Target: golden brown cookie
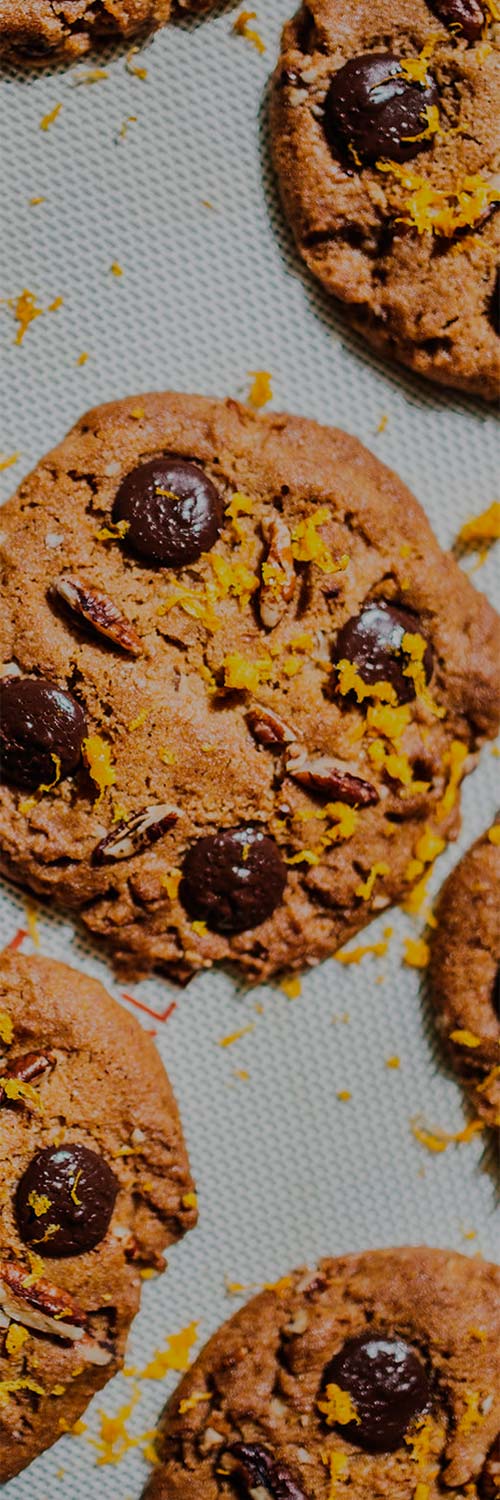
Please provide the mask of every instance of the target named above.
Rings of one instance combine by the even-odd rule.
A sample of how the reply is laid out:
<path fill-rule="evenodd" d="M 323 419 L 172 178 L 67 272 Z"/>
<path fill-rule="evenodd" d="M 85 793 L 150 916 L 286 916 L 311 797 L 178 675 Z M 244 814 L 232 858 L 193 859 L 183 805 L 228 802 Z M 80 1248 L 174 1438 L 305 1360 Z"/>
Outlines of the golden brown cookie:
<path fill-rule="evenodd" d="M 0 697 L 0 861 L 4 873 L 72 909 L 137 973 L 157 965 L 181 980 L 219 960 L 232 960 L 256 981 L 284 968 L 298 969 L 332 953 L 375 914 L 402 897 L 458 825 L 458 787 L 482 740 L 496 730 L 499 712 L 498 617 L 449 556 L 442 553 L 418 504 L 399 479 L 350 436 L 289 415 L 256 416 L 236 403 L 172 394 L 137 397 L 94 410 L 37 468 L 2 511 L 4 588 Z"/>
<path fill-rule="evenodd" d="M 0 1165 L 2 1209 L 0 1217 L 0 1483 L 9 1479 L 73 1425 L 93 1395 L 121 1367 L 130 1323 L 139 1306 L 141 1268 L 164 1269 L 163 1249 L 179 1239 L 196 1221 L 196 1203 L 177 1107 L 157 1050 L 139 1024 L 93 979 L 52 960 L 5 953 L 0 956 Z"/>
<path fill-rule="evenodd" d="M 168 1403 L 160 1432 L 160 1466 L 153 1474 L 143 1500 L 282 1500 L 390 1500 L 463 1500 L 467 1496 L 489 1496 L 495 1461 L 491 1453 L 500 1423 L 500 1272 L 494 1266 L 442 1250 L 409 1248 L 377 1251 L 321 1262 L 316 1271 L 298 1271 L 251 1301 L 214 1335 Z"/>
<path fill-rule="evenodd" d="M 430 974 L 431 990 L 438 1028 L 445 1041 L 453 1066 L 470 1094 L 477 1112 L 491 1125 L 500 1126 L 500 843 L 500 822 L 496 822 L 463 857 L 445 882 L 436 912 L 437 925 L 432 938 Z"/>
<path fill-rule="evenodd" d="M 309 0 L 285 27 L 273 91 L 272 132 L 274 155 L 285 209 L 303 259 L 326 288 L 346 304 L 356 326 L 371 344 L 433 380 L 495 401 L 500 393 L 499 288 L 498 150 L 500 108 L 498 14 L 490 0 L 355 0 Z"/>
<path fill-rule="evenodd" d="M 144 36 L 162 27 L 174 14 L 201 13 L 212 7 L 216 0 L 0 0 L 0 58 L 8 58 L 21 63 L 46 63 L 55 57 L 67 61 L 80 58 L 90 50 L 122 39 L 131 41 Z"/>

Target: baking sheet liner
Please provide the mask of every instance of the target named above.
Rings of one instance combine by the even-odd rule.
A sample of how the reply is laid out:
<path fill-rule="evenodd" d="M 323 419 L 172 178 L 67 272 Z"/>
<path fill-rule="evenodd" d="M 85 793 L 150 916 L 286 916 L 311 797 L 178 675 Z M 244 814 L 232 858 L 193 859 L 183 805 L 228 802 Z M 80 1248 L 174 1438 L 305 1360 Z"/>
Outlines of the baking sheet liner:
<path fill-rule="evenodd" d="M 163 388 L 246 397 L 251 370 L 271 371 L 275 405 L 346 427 L 402 474 L 424 506 L 442 545 L 449 546 L 463 521 L 495 498 L 498 451 L 496 418 L 479 404 L 446 393 L 376 359 L 299 264 L 278 204 L 268 147 L 268 81 L 291 0 L 259 0 L 257 22 L 266 54 L 233 33 L 234 7 L 222 6 L 210 20 L 167 27 L 131 63 L 148 68 L 146 80 L 130 74 L 123 51 L 75 67 L 23 77 L 7 69 L 0 76 L 0 115 L 0 450 L 21 453 L 16 465 L 0 473 L 3 498 L 85 409 L 102 400 Z M 303 978 L 301 997 L 291 1000 L 276 986 L 245 993 L 226 974 L 203 975 L 181 993 L 158 978 L 132 987 L 133 998 L 157 1013 L 176 1003 L 167 1021 L 155 1021 L 145 1010 L 135 1012 L 152 1029 L 177 1093 L 199 1189 L 200 1227 L 172 1252 L 167 1276 L 147 1283 L 129 1345 L 129 1364 L 140 1371 L 167 1336 L 196 1320 L 199 1344 L 239 1303 L 226 1289 L 226 1279 L 252 1287 L 318 1255 L 407 1242 L 444 1245 L 494 1258 L 498 1247 L 492 1157 L 484 1137 L 432 1156 L 412 1137 L 411 1116 L 457 1132 L 467 1119 L 463 1095 L 438 1054 L 418 972 L 401 964 L 404 935 L 416 934 L 412 918 L 396 912 L 374 923 L 365 941 L 376 941 L 390 922 L 393 932 L 386 955 L 345 969 L 332 960 Z M 133 1381 L 121 1375 L 92 1403 L 80 1438 L 67 1437 L 7 1488 L 10 1500 L 136 1500 L 148 1470 L 139 1448 L 131 1449 L 118 1466 L 98 1466 L 99 1411 L 114 1412 L 132 1397 Z M 498 766 L 488 746 L 463 795 L 463 834 L 438 862 L 432 888 L 492 818 L 498 801 Z M 99 976 L 117 997 L 123 994 L 102 954 L 56 912 L 37 910 L 40 949 Z M 176 1375 L 162 1381 L 144 1380 L 127 1428 L 137 1436 L 153 1426 Z M 0 903 L 0 944 L 28 926 L 25 897 L 4 885 Z M 43 310 L 61 296 L 64 304 L 33 321 L 19 346 L 10 300 L 26 287 Z M 499 600 L 498 566 L 493 551 L 477 575 L 477 586 Z M 108 75 L 92 86 L 78 83 L 98 63 Z M 248 1025 L 253 1028 L 230 1047 L 220 1048 L 220 1039 Z M 63 106 L 46 131 L 39 124 L 59 103 Z M 396 1054 L 399 1070 L 385 1065 Z"/>

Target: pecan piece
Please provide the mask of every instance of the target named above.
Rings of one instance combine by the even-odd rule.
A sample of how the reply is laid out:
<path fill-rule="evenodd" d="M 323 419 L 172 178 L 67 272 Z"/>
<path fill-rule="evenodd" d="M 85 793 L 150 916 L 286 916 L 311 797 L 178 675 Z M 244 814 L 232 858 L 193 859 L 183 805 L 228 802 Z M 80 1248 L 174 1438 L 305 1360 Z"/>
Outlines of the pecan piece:
<path fill-rule="evenodd" d="M 379 793 L 374 786 L 353 773 L 348 763 L 325 755 L 310 757 L 307 751 L 296 745 L 287 750 L 286 763 L 286 771 L 289 776 L 308 789 L 346 803 L 351 806 L 368 806 L 379 802 Z"/>
<path fill-rule="evenodd" d="M 260 704 L 255 704 L 246 713 L 247 722 L 256 740 L 267 747 L 281 746 L 295 742 L 297 738 L 296 731 L 268 707 Z"/>
<path fill-rule="evenodd" d="M 227 1451 L 236 1461 L 241 1476 L 249 1488 L 249 1493 L 260 1487 L 274 1500 L 307 1500 L 306 1495 L 285 1465 L 275 1460 L 269 1450 L 260 1444 L 239 1442 L 232 1445 Z"/>
<path fill-rule="evenodd" d="M 113 1345 L 95 1338 L 87 1331 L 88 1316 L 68 1292 L 41 1278 L 33 1282 L 29 1273 L 15 1262 L 0 1262 L 0 1307 L 8 1320 L 13 1319 L 34 1330 L 65 1341 L 77 1342 L 79 1351 L 86 1362 L 98 1365 L 107 1365 L 113 1357 Z"/>
<path fill-rule="evenodd" d="M 261 573 L 262 579 L 259 594 L 259 608 L 261 620 L 266 629 L 272 629 L 279 623 L 294 595 L 297 580 L 295 570 L 289 529 L 281 517 L 277 516 L 262 523 L 262 529 L 267 548 L 266 558 L 262 564 Z"/>
<path fill-rule="evenodd" d="M 169 827 L 177 821 L 179 814 L 178 810 L 165 804 L 158 804 L 142 810 L 130 818 L 122 821 L 104 838 L 96 846 L 93 853 L 93 863 L 100 864 L 105 862 L 131 858 L 146 846 L 155 843 Z"/>
<path fill-rule="evenodd" d="M 142 654 L 142 643 L 133 625 L 126 619 L 111 599 L 104 593 L 81 581 L 73 575 L 63 573 L 54 583 L 54 592 L 74 614 L 81 616 L 90 626 L 124 651 L 136 657 Z"/>
<path fill-rule="evenodd" d="M 3 1078 L 8 1080 L 12 1079 L 25 1083 L 29 1083 L 55 1064 L 55 1057 L 50 1051 L 40 1053 L 27 1053 L 15 1059 L 9 1060 L 8 1064 L 3 1071 Z M 0 1106 L 4 1103 L 6 1096 L 4 1089 L 0 1083 Z"/>

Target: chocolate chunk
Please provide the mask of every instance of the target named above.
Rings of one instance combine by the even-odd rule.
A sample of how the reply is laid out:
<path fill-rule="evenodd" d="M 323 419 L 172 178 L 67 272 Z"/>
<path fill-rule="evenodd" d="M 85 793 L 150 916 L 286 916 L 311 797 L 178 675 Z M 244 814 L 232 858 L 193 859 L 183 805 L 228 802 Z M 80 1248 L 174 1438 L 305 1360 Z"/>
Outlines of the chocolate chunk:
<path fill-rule="evenodd" d="M 489 304 L 488 312 L 490 321 L 495 333 L 500 337 L 500 266 L 496 273 L 495 281 Z"/>
<path fill-rule="evenodd" d="M 250 1491 L 261 1488 L 275 1500 L 307 1500 L 304 1491 L 297 1483 L 286 1466 L 274 1460 L 269 1451 L 260 1444 L 250 1443 L 235 1443 L 227 1451 L 237 1460 L 241 1475 Z"/>
<path fill-rule="evenodd" d="M 404 669 L 408 660 L 402 650 L 402 641 L 404 633 L 421 634 L 419 619 L 413 612 L 382 601 L 374 601 L 364 606 L 359 615 L 354 616 L 341 627 L 335 642 L 334 653 L 336 662 L 346 659 L 354 665 L 365 683 L 373 684 L 382 680 L 391 683 L 401 704 L 415 698 L 415 686 L 412 678 L 404 675 Z M 432 676 L 433 664 L 433 650 L 428 643 L 423 660 L 427 681 Z"/>
<path fill-rule="evenodd" d="M 127 521 L 126 545 L 152 563 L 163 566 L 179 568 L 197 561 L 202 552 L 210 551 L 217 538 L 223 521 L 223 504 L 221 496 L 213 483 L 199 466 L 174 456 L 166 456 L 143 463 L 129 473 L 119 487 L 113 506 L 113 522 Z"/>
<path fill-rule="evenodd" d="M 110 1222 L 118 1189 L 118 1181 L 103 1157 L 83 1145 L 73 1144 L 42 1149 L 32 1159 L 18 1185 L 16 1197 L 16 1211 L 19 1231 L 23 1240 L 47 1257 L 62 1257 L 82 1254 L 91 1250 L 104 1238 Z"/>
<path fill-rule="evenodd" d="M 358 158 L 363 163 L 372 163 L 381 157 L 401 162 L 410 159 L 429 146 L 431 138 L 419 139 L 429 126 L 425 107 L 437 104 L 439 96 L 434 82 L 421 85 L 406 78 L 399 59 L 391 53 L 366 53 L 352 58 L 333 75 L 325 102 L 325 129 L 330 146 L 334 149 L 342 148 L 348 152 L 350 164 Z"/>
<path fill-rule="evenodd" d="M 401 1339 L 387 1339 L 380 1335 L 368 1334 L 348 1340 L 325 1370 L 324 1385 L 336 1384 L 351 1397 L 358 1419 L 343 1425 L 340 1430 L 352 1442 L 372 1452 L 391 1452 L 401 1445 L 410 1423 L 429 1409 L 431 1396 L 429 1376 L 419 1352 Z"/>
<path fill-rule="evenodd" d="M 257 926 L 270 916 L 281 901 L 287 880 L 286 868 L 274 839 L 252 827 L 229 829 L 201 838 L 188 850 L 184 860 L 180 897 L 190 914 L 197 919 L 204 919 L 215 931 L 236 933 Z"/>
<path fill-rule="evenodd" d="M 0 756 L 2 780 L 11 782 L 20 787 L 34 789 L 40 785 L 54 782 L 57 766 L 53 756 L 60 762 L 60 777 L 64 777 L 76 771 L 80 761 L 82 741 L 86 733 L 86 722 L 82 708 L 72 695 L 51 680 L 40 678 L 6 677 L 0 683 Z"/>
<path fill-rule="evenodd" d="M 464 37 L 471 43 L 480 37 L 485 21 L 485 15 L 479 0 L 429 0 L 432 9 L 442 22 L 451 29 L 457 38 Z"/>

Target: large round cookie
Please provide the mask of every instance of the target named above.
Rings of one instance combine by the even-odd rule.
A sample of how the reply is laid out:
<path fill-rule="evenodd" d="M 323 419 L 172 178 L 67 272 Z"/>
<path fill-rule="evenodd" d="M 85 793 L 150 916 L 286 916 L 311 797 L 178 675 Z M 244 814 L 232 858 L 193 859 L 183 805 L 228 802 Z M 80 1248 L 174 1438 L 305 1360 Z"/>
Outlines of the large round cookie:
<path fill-rule="evenodd" d="M 289 415 L 254 416 L 238 404 L 172 394 L 136 397 L 90 412 L 31 475 L 1 513 L 5 605 L 1 645 L 0 730 L 4 783 L 0 789 L 0 855 L 2 871 L 71 907 L 139 973 L 156 964 L 181 979 L 217 960 L 234 960 L 256 980 L 327 957 L 377 912 L 402 896 L 458 825 L 457 787 L 481 740 L 495 731 L 499 713 L 498 618 L 449 557 L 441 552 L 422 511 L 402 483 L 350 436 Z"/>
<path fill-rule="evenodd" d="M 471 1095 L 476 1110 L 491 1125 L 500 1125 L 500 846 L 495 840 L 500 834 L 500 820 L 479 839 L 460 861 L 445 883 L 437 907 L 437 925 L 432 938 L 430 980 L 438 1027 L 445 1041 L 454 1067 Z"/>
<path fill-rule="evenodd" d="M 92 1396 L 121 1366 L 130 1323 L 139 1305 L 141 1267 L 164 1268 L 163 1249 L 180 1238 L 196 1221 L 195 1197 L 176 1104 L 156 1049 L 141 1027 L 96 981 L 55 961 L 3 953 L 0 958 L 0 1176 L 2 1211 L 0 1217 L 0 1483 L 8 1480 L 72 1426 Z"/>
<path fill-rule="evenodd" d="M 7 57 L 22 63 L 44 63 L 54 58 L 70 61 L 80 58 L 91 49 L 115 42 L 120 39 L 134 40 L 160 28 L 174 15 L 200 13 L 212 7 L 216 0 L 0 0 L 0 58 Z"/>
<path fill-rule="evenodd" d="M 495 400 L 500 391 L 498 248 L 498 121 L 499 117 L 498 28 L 487 0 L 358 0 L 310 0 L 284 29 L 281 55 L 274 82 L 272 129 L 275 159 L 285 208 L 305 262 L 329 290 L 346 303 L 358 328 L 369 341 L 429 378 Z"/>
<path fill-rule="evenodd" d="M 252 1300 L 215 1334 L 170 1400 L 163 1419 L 159 1443 L 161 1463 L 147 1487 L 145 1500 L 269 1500 L 425 1500 L 495 1494 L 487 1487 L 495 1461 L 489 1457 L 500 1423 L 500 1272 L 494 1266 L 441 1250 L 407 1248 L 372 1252 L 321 1262 L 315 1272 L 299 1271 Z"/>

